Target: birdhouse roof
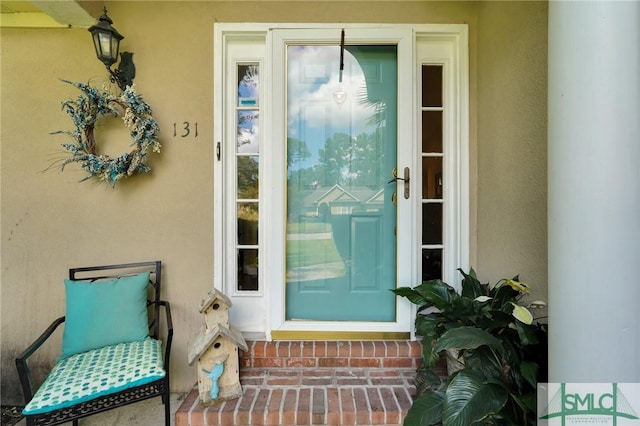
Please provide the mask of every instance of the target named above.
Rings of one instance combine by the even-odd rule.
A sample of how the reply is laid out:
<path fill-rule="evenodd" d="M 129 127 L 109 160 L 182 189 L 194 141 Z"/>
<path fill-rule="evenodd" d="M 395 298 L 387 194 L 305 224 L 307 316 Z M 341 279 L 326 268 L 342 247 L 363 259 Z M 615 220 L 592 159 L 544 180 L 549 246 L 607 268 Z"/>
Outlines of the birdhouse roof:
<path fill-rule="evenodd" d="M 200 313 L 204 313 L 207 309 L 217 301 L 228 308 L 232 307 L 232 303 L 228 297 L 218 290 L 214 288 L 213 290 L 209 292 L 206 299 L 202 301 L 199 311 Z"/>
<path fill-rule="evenodd" d="M 203 325 L 195 337 L 189 344 L 188 362 L 191 366 L 195 360 L 202 356 L 207 349 L 211 346 L 218 337 L 222 336 L 228 339 L 240 349 L 246 352 L 248 349 L 246 342 L 240 331 L 231 326 L 228 328 L 218 324 L 207 333 L 206 329 Z"/>

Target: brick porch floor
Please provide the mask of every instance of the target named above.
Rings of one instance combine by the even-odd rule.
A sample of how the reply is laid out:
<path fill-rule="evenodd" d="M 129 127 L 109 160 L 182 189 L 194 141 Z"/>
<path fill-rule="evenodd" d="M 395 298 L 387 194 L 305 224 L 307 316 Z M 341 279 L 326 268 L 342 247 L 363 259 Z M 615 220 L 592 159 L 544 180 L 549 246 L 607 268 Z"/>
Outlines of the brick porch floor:
<path fill-rule="evenodd" d="M 176 426 L 229 425 L 400 425 L 410 406 L 415 389 L 413 382 L 415 371 L 421 359 L 421 347 L 418 342 L 402 341 L 369 341 L 313 342 L 291 341 L 269 342 L 248 342 L 249 350 L 241 355 L 240 372 L 243 394 L 241 398 L 205 407 L 199 405 L 197 386 L 192 390 L 176 413 Z"/>

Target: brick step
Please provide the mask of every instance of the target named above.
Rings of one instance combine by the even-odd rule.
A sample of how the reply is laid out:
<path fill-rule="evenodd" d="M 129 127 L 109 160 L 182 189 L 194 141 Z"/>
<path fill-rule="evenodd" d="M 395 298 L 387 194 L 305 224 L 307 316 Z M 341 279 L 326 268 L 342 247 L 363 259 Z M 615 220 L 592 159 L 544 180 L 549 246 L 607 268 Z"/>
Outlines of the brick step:
<path fill-rule="evenodd" d="M 249 347 L 247 352 L 241 354 L 241 367 L 252 367 L 287 368 L 291 367 L 306 368 L 329 367 L 339 368 L 350 367 L 381 368 L 411 368 L 415 369 L 420 361 L 422 349 L 419 342 L 405 341 L 281 341 L 275 342 L 255 341 L 247 342 Z"/>
<path fill-rule="evenodd" d="M 243 395 L 239 399 L 221 402 L 208 407 L 200 407 L 197 386 L 192 390 L 181 406 L 176 414 L 176 426 L 227 425 L 367 425 L 400 425 L 411 405 L 412 395 L 415 389 L 412 383 L 414 375 L 409 372 L 396 372 L 394 377 L 380 377 L 373 374 L 368 377 L 359 376 L 361 372 L 326 369 L 330 371 L 310 370 L 315 375 L 310 379 L 300 378 L 298 384 L 293 384 L 290 372 L 280 370 L 267 373 L 261 381 L 272 383 L 268 385 L 247 385 L 243 383 Z M 309 385 L 304 382 L 313 383 L 331 381 L 329 385 Z M 349 383 L 348 385 L 335 385 L 340 382 Z"/>
<path fill-rule="evenodd" d="M 400 425 L 411 405 L 414 386 L 415 370 L 420 362 L 421 348 L 419 343 L 406 341 L 286 342 L 260 342 L 248 342 L 249 351 L 241 355 L 240 374 L 243 394 L 239 399 L 219 402 L 204 408 L 199 403 L 197 386 L 191 391 L 176 413 L 176 426 L 227 425 Z"/>

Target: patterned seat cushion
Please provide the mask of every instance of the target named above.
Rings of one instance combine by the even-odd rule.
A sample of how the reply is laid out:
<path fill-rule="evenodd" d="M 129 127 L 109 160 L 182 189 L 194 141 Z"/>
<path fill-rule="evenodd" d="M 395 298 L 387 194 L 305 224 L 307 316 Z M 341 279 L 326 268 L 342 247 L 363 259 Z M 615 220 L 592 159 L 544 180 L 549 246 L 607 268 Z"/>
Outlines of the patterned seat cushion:
<path fill-rule="evenodd" d="M 133 387 L 149 383 L 164 377 L 165 373 L 163 366 L 162 343 L 158 340 L 148 338 L 144 340 L 118 344 L 73 355 L 56 363 L 45 381 L 24 409 L 22 414 L 31 415 L 44 413 L 67 407 L 105 395 L 112 394 Z"/>

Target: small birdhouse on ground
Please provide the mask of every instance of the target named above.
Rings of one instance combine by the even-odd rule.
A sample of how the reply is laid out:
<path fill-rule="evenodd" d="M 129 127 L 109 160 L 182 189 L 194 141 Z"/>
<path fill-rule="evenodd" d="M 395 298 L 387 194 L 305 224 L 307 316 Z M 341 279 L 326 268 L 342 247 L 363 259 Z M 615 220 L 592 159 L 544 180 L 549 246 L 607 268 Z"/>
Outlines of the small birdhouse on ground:
<path fill-rule="evenodd" d="M 245 339 L 239 331 L 229 324 L 228 311 L 232 304 L 226 296 L 217 290 L 213 290 L 201 304 L 200 311 L 205 317 L 205 323 L 189 344 L 188 362 L 192 366 L 197 359 L 198 385 L 200 401 L 202 405 L 209 405 L 217 400 L 226 400 L 238 398 L 242 395 L 242 391 L 239 378 L 239 356 L 238 349 L 248 351 Z"/>

